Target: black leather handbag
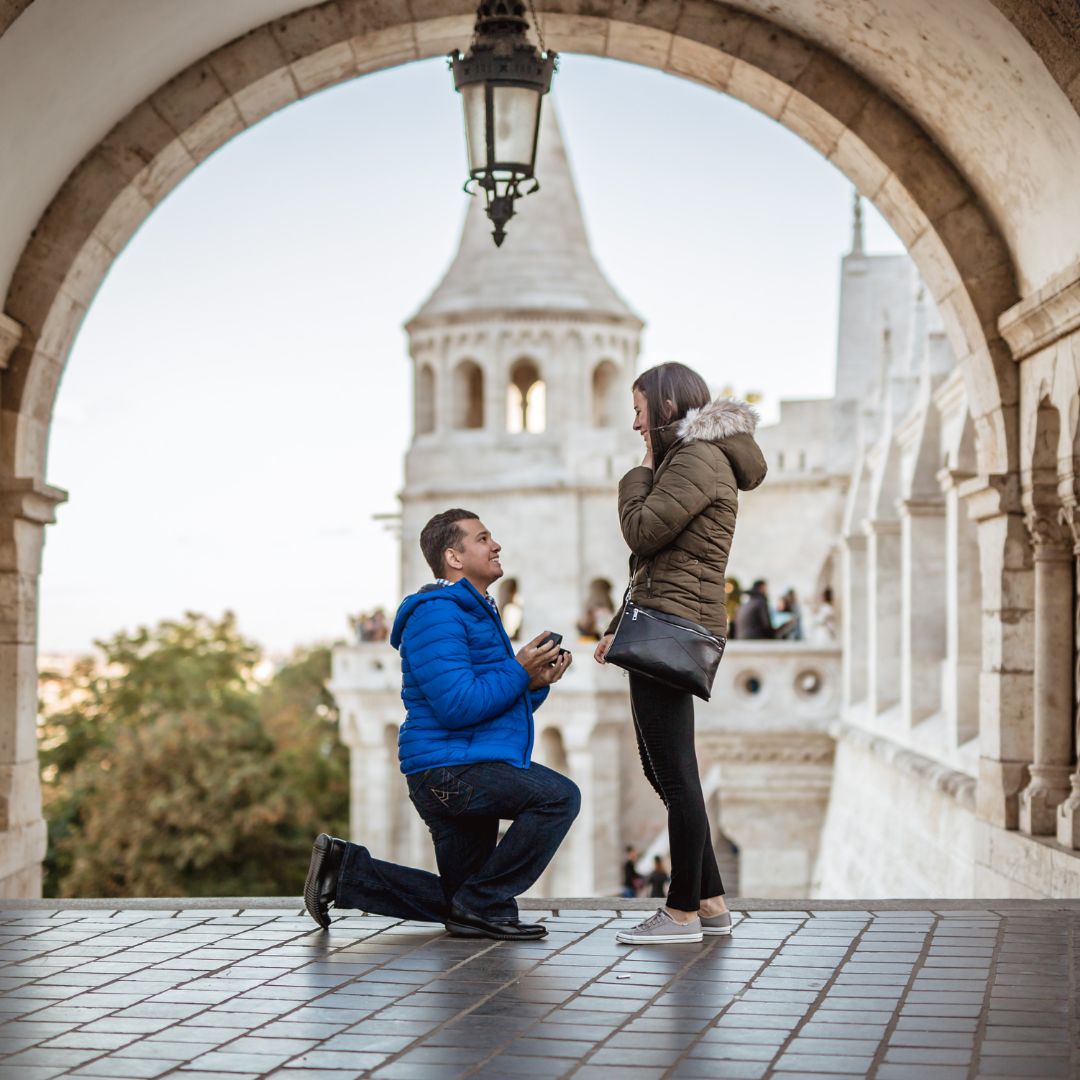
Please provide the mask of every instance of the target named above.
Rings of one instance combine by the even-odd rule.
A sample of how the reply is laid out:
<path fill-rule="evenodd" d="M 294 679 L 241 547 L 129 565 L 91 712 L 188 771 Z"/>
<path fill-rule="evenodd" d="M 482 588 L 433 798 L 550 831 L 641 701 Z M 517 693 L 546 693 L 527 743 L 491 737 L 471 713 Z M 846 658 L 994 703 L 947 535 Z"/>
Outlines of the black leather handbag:
<path fill-rule="evenodd" d="M 605 657 L 606 662 L 708 701 L 726 643 L 725 639 L 686 619 L 639 606 L 630 599 L 633 582 L 630 584 L 614 639 Z"/>

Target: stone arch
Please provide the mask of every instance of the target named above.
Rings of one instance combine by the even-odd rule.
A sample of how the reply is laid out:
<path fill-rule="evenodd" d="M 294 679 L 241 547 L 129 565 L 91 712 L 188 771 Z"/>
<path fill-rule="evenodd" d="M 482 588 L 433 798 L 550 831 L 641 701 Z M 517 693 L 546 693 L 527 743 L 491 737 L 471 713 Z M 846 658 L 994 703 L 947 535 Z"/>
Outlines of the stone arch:
<path fill-rule="evenodd" d="M 1030 447 L 1023 472 L 1023 496 L 1029 519 L 1029 528 L 1035 533 L 1042 529 L 1057 532 L 1057 517 L 1062 504 L 1058 492 L 1058 469 L 1061 441 L 1061 415 L 1047 392 L 1040 396 L 1031 437 Z"/>
<path fill-rule="evenodd" d="M 415 396 L 415 434 L 426 434 L 434 432 L 436 428 L 436 377 L 433 367 L 425 362 L 420 368 L 417 374 L 417 382 Z"/>
<path fill-rule="evenodd" d="M 452 426 L 457 430 L 475 430 L 484 428 L 484 377 L 483 370 L 475 361 L 466 359 L 459 362 L 454 369 L 452 390 L 453 396 Z"/>
<path fill-rule="evenodd" d="M 614 426 L 617 408 L 617 404 L 614 399 L 618 389 L 618 369 L 614 362 L 609 359 L 603 359 L 595 366 L 592 376 L 592 426 L 596 428 L 608 428 Z"/>
<path fill-rule="evenodd" d="M 469 41 L 474 15 L 474 0 L 448 0 L 434 12 L 395 0 L 330 0 L 266 23 L 202 57 L 139 102 L 91 148 L 63 182 L 35 226 L 15 268 L 0 314 L 0 502 L 0 582 L 8 599 L 0 625 L 0 709 L 7 752 L 0 761 L 9 779 L 11 813 L 0 847 L 0 893 L 33 896 L 40 888 L 40 862 L 45 842 L 36 769 L 36 586 L 43 530 L 63 493 L 45 484 L 49 428 L 59 380 L 83 315 L 114 260 L 148 214 L 186 175 L 228 140 L 281 108 L 338 82 L 417 59 L 438 56 Z M 1014 474 L 1019 467 L 1016 366 L 998 331 L 998 318 L 1018 300 L 1017 272 L 1001 228 L 965 175 L 909 111 L 827 47 L 721 0 L 622 6 L 538 0 L 545 37 L 552 48 L 634 62 L 701 83 L 745 102 L 792 130 L 831 160 L 881 211 L 908 248 L 942 313 L 968 390 L 983 474 Z M 1014 485 L 1001 484 L 1002 508 L 1015 510 Z M 26 0 L 0 0 L 0 28 L 6 11 L 26 6 Z"/>
<path fill-rule="evenodd" d="M 233 136 L 282 107 L 337 82 L 415 59 L 439 55 L 470 37 L 472 4 L 455 0 L 436 18 L 414 19 L 406 9 L 330 1 L 275 20 L 210 53 L 180 73 L 136 107 L 91 150 L 56 194 L 23 252 L 3 306 L 21 333 L 4 379 L 0 413 L 0 475 L 43 482 L 52 405 L 64 363 L 86 308 L 116 255 L 154 206 L 195 166 Z M 1008 349 L 997 333 L 997 317 L 1018 300 L 1015 270 L 1000 231 L 971 186 L 912 116 L 826 48 L 725 3 L 619 10 L 618 16 L 553 12 L 540 4 L 545 35 L 553 48 L 606 56 L 661 69 L 726 92 L 779 121 L 818 149 L 875 203 L 906 244 L 943 313 L 973 404 L 983 472 L 1002 473 L 1016 469 L 1016 372 Z"/>
<path fill-rule="evenodd" d="M 536 434 L 544 431 L 546 427 L 546 387 L 538 364 L 529 357 L 522 357 L 514 362 L 510 370 L 507 394 L 507 430 L 513 433 L 527 432 Z"/>

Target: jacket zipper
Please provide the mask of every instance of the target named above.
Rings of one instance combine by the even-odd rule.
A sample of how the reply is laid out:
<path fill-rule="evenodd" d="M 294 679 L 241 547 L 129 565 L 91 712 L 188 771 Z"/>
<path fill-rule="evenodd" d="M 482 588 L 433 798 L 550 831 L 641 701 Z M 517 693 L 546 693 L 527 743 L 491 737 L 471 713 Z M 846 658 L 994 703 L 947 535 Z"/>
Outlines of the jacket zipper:
<path fill-rule="evenodd" d="M 534 721 L 530 692 L 527 687 L 524 693 L 528 722 L 528 738 L 522 761 L 522 768 L 527 768 L 534 739 Z M 515 658 L 512 645 L 500 620 L 496 613 L 473 586 L 483 606 L 487 610 L 489 615 L 495 623 L 508 648 L 510 657 Z"/>

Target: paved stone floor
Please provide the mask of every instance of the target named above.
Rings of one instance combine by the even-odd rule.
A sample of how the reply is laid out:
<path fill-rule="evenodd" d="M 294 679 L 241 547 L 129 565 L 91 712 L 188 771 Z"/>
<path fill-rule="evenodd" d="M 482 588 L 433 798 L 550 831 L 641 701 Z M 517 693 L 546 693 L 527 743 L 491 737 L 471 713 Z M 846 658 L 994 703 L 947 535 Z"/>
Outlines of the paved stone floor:
<path fill-rule="evenodd" d="M 338 918 L 329 932 L 318 931 L 297 909 L 73 910 L 0 910 L 0 1080 L 49 1080 L 53 1077 L 338 1080 L 360 1077 L 443 1080 L 466 1076 L 642 1080 L 689 1078 L 857 1077 L 968 1080 L 979 1077 L 1077 1077 L 1078 1069 L 1075 938 L 1080 930 L 1080 907 L 1031 903 L 942 911 L 930 910 L 754 910 L 739 917 L 732 938 L 709 938 L 701 945 L 630 947 L 615 943 L 614 929 L 640 919 L 640 913 L 565 910 L 547 914 L 549 938 L 530 945 L 454 940 L 439 928 L 350 913 Z"/>

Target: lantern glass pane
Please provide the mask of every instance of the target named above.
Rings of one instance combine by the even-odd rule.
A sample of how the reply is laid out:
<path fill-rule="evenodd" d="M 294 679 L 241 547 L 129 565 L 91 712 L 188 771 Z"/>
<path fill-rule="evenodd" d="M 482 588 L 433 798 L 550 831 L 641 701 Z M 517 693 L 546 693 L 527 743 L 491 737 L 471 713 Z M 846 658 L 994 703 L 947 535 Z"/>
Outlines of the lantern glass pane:
<path fill-rule="evenodd" d="M 537 130 L 537 117 L 541 96 L 539 91 L 527 88 L 496 86 L 494 90 L 494 109 L 495 161 L 500 166 L 518 165 L 520 171 L 531 171 L 534 158 L 534 142 Z"/>
<path fill-rule="evenodd" d="M 462 94 L 467 147 L 470 174 L 485 169 L 487 164 L 486 139 L 485 92 L 486 83 L 474 83 L 462 87 Z"/>

